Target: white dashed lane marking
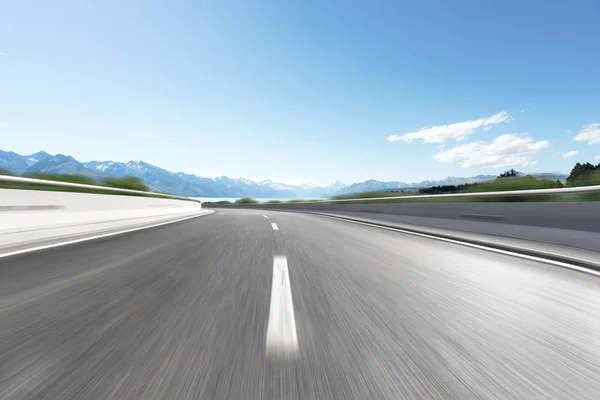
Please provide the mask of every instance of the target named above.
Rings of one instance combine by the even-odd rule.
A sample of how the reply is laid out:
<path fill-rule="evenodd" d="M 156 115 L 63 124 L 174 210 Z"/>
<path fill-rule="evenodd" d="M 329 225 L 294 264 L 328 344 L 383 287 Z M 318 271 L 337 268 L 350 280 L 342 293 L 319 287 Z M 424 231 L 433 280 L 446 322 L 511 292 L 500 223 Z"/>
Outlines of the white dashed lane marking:
<path fill-rule="evenodd" d="M 298 346 L 296 329 L 293 305 L 287 260 L 286 256 L 274 256 L 273 261 L 273 276 L 269 318 L 267 330 L 266 346 L 267 354 L 272 355 L 277 355 L 281 354 L 289 356 L 298 354 Z"/>

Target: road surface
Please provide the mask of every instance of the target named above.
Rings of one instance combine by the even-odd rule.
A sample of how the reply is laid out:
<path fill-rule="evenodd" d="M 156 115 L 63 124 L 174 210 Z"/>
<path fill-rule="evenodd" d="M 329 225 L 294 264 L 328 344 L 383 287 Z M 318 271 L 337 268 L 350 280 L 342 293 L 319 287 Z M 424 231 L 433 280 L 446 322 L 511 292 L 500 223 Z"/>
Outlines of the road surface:
<path fill-rule="evenodd" d="M 213 214 L 156 228 L 0 259 L 0 399 L 505 399 L 600 399 L 600 279 L 580 272 L 458 245 L 312 215 L 256 210 L 220 210 Z"/>

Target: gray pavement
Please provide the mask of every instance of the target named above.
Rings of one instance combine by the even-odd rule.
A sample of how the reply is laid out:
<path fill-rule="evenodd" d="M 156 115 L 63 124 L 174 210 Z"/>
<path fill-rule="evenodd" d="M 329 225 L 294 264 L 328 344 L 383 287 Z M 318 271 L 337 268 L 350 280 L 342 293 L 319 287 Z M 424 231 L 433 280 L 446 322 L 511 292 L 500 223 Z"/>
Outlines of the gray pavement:
<path fill-rule="evenodd" d="M 312 215 L 259 210 L 219 210 L 214 214 L 138 232 L 0 259 L 0 399 L 468 399 L 600 399 L 600 281 L 593 276 L 540 263 L 443 242 Z M 270 315 L 273 256 L 287 256 L 298 347 L 297 355 L 267 356 L 266 336 Z"/>
<path fill-rule="evenodd" d="M 346 202 L 326 203 L 262 204 L 217 206 L 221 208 L 259 208 L 277 210 L 292 210 L 340 213 L 372 214 L 373 218 L 377 214 L 388 216 L 403 216 L 408 220 L 412 217 L 437 220 L 474 221 L 492 221 L 498 224 L 502 224 L 593 232 L 600 232 L 600 201 L 588 201 L 586 202 L 469 202 L 401 203 L 360 203 Z"/>

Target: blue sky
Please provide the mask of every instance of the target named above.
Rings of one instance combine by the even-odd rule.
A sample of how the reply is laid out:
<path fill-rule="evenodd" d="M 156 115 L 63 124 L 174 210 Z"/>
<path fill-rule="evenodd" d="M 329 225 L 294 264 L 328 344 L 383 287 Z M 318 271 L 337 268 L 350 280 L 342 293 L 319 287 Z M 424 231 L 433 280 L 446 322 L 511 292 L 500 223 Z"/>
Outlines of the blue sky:
<path fill-rule="evenodd" d="M 527 0 L 495 2 L 475 0 L 388 1 L 97 1 L 47 1 L 7 0 L 0 5 L 0 149 L 29 154 L 40 150 L 71 155 L 80 160 L 142 160 L 172 170 L 207 176 L 222 175 L 289 181 L 302 178 L 324 183 L 338 179 L 349 183 L 368 179 L 413 181 L 497 173 L 511 167 L 528 172 L 569 171 L 575 162 L 595 161 L 600 154 L 600 3 L 596 0 L 556 1 Z M 561 155 L 577 150 L 579 154 L 565 158 Z"/>

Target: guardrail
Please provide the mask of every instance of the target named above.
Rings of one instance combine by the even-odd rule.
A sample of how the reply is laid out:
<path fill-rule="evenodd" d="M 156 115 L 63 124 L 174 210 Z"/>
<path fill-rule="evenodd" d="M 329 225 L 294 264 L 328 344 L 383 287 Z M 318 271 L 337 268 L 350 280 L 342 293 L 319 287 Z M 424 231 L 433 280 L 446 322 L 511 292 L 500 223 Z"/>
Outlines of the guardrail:
<path fill-rule="evenodd" d="M 37 184 L 51 186 L 57 186 L 78 188 L 116 192 L 125 193 L 144 195 L 148 196 L 149 195 L 173 199 L 192 201 L 200 203 L 202 202 L 196 199 L 185 197 L 172 195 L 161 193 L 145 191 L 141 191 L 129 189 L 117 188 L 106 186 L 102 186 L 65 182 L 21 177 L 2 175 L 0 175 L 0 181 L 11 182 Z"/>
<path fill-rule="evenodd" d="M 471 197 L 484 197 L 507 196 L 520 196 L 543 195 L 578 194 L 600 192 L 600 184 L 593 186 L 587 186 L 563 188 L 545 189 L 516 190 L 508 191 L 482 192 L 459 193 L 445 194 L 414 195 L 402 196 L 393 196 L 366 198 L 338 199 L 301 201 L 295 201 L 287 203 L 279 203 L 282 204 L 314 204 L 323 203 L 346 202 L 369 201 L 391 200 L 428 199 Z"/>

